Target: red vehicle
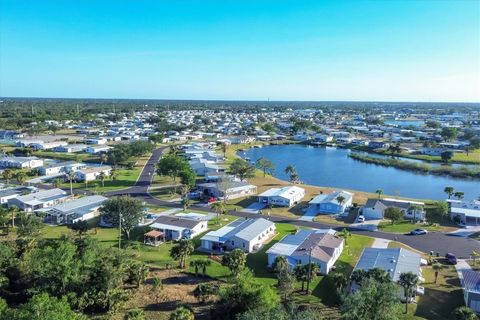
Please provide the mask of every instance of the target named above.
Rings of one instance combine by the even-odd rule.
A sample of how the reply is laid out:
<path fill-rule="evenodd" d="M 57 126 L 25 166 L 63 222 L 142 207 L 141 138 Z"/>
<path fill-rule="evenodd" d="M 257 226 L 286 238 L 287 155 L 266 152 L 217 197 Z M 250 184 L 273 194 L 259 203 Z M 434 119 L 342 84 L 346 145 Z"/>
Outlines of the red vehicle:
<path fill-rule="evenodd" d="M 209 197 L 211 198 L 208 198 L 207 202 L 209 203 L 213 203 L 218 201 L 218 199 L 214 197 Z"/>

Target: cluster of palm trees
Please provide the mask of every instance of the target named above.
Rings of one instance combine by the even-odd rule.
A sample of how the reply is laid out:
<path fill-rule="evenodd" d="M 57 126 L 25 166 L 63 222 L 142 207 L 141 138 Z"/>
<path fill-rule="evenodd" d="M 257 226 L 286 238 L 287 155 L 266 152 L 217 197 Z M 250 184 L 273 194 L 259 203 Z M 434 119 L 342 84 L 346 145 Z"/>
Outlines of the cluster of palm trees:
<path fill-rule="evenodd" d="M 460 200 L 462 200 L 464 197 L 464 192 L 459 191 L 455 191 L 454 187 L 448 186 L 444 188 L 444 194 L 445 192 L 448 196 L 448 199 L 451 199 L 452 196 L 457 199 Z"/>
<path fill-rule="evenodd" d="M 288 175 L 289 175 L 289 179 L 292 184 L 296 184 L 301 183 L 300 179 L 295 167 L 293 165 L 289 165 L 285 168 L 284 172 Z"/>
<path fill-rule="evenodd" d="M 3 171 L 2 176 L 4 180 L 5 180 L 7 185 L 9 184 L 11 179 L 15 178 L 19 184 L 24 184 L 27 178 L 27 175 L 25 171 L 20 171 L 14 172 L 14 171 L 10 169 L 7 169 Z"/>

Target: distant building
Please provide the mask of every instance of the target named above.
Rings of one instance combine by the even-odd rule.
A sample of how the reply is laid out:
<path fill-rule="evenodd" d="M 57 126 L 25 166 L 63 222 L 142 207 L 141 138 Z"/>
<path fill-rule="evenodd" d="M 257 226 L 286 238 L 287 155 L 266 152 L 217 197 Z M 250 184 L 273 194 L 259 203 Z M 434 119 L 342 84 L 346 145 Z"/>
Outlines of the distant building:
<path fill-rule="evenodd" d="M 449 206 L 450 215 L 451 219 L 457 220 L 461 223 L 468 225 L 480 225 L 480 201 L 476 200 L 468 201 L 464 201 L 449 199 L 447 199 Z"/>
<path fill-rule="evenodd" d="M 69 144 L 67 145 L 55 147 L 53 150 L 56 152 L 71 153 L 81 152 L 85 150 L 88 146 L 85 144 Z"/>
<path fill-rule="evenodd" d="M 8 157 L 4 157 L 0 158 L 0 168 L 11 168 L 26 169 L 26 168 L 30 169 L 39 167 L 43 165 L 43 159 L 40 159 L 36 157 L 24 157 L 6 156 Z"/>
<path fill-rule="evenodd" d="M 423 208 L 425 204 L 423 202 L 419 202 L 387 198 L 381 199 L 372 198 L 367 200 L 366 204 L 361 208 L 361 212 L 366 219 L 383 219 L 385 211 L 388 207 L 395 207 L 400 209 L 404 214 L 405 219 L 425 220 L 425 213 Z"/>
<path fill-rule="evenodd" d="M 166 215 L 164 216 L 160 216 L 149 226 L 153 229 L 162 232 L 164 240 L 170 240 L 191 239 L 204 232 L 208 229 L 208 222 L 205 218 L 205 216 L 196 215 L 186 216 L 185 217 L 174 215 Z"/>
<path fill-rule="evenodd" d="M 96 167 L 89 167 L 77 170 L 75 173 L 75 180 L 81 182 L 89 181 L 93 181 L 97 179 L 100 175 L 102 173 L 106 174 L 108 176 L 110 173 L 112 169 L 110 166 L 100 166 Z"/>
<path fill-rule="evenodd" d="M 99 215 L 99 209 L 103 203 L 107 200 L 107 198 L 99 195 L 91 195 L 93 196 L 88 196 L 61 203 L 54 206 L 38 210 L 37 211 L 45 214 L 44 222 L 51 224 L 71 224 L 76 222 L 89 220 Z"/>
<path fill-rule="evenodd" d="M 461 270 L 461 284 L 463 288 L 464 299 L 465 301 L 465 305 L 471 309 L 478 314 L 480 314 L 480 272 L 472 270 Z"/>
<path fill-rule="evenodd" d="M 19 196 L 8 200 L 8 206 L 10 207 L 15 206 L 26 212 L 32 212 L 39 209 L 55 205 L 65 201 L 68 199 L 67 193 L 60 189 L 57 188 L 53 189 L 43 190 L 25 195 Z"/>

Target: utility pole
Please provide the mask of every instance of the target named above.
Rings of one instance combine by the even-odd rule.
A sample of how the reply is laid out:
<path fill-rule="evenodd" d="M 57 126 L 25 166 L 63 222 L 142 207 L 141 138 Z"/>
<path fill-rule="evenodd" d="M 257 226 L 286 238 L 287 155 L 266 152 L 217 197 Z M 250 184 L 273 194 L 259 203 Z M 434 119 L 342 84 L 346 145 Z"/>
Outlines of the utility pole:
<path fill-rule="evenodd" d="M 311 279 L 311 257 L 312 247 L 310 247 L 309 252 L 308 270 L 307 279 L 307 286 L 306 291 L 307 295 L 309 294 L 309 290 Z"/>
<path fill-rule="evenodd" d="M 119 213 L 119 241 L 118 248 L 120 252 L 121 248 L 121 241 L 122 235 L 121 231 L 122 215 L 120 211 Z"/>

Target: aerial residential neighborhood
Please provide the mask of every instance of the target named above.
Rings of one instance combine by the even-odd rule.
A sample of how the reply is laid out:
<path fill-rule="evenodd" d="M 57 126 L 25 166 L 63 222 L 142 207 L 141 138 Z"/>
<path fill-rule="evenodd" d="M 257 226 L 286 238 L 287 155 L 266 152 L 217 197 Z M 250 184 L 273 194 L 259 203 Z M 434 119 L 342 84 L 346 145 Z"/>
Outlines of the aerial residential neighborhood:
<path fill-rule="evenodd" d="M 403 0 L 241 1 L 152 1 L 52 1 L 0 0 L 0 320 L 480 320 L 480 0 L 407 1 Z"/>

